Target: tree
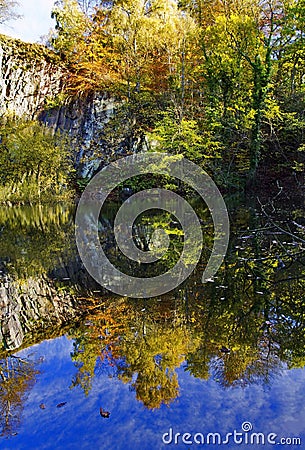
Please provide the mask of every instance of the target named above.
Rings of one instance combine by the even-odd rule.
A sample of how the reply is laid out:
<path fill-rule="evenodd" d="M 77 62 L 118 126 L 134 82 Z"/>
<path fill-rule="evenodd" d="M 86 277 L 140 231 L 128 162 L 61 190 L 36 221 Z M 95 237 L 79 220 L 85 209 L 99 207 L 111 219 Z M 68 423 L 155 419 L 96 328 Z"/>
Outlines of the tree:
<path fill-rule="evenodd" d="M 67 82 L 67 91 L 73 95 L 88 95 L 101 89 L 105 90 L 108 85 L 113 83 L 117 79 L 115 70 L 116 64 L 116 57 L 111 48 L 111 38 L 105 29 L 105 25 L 106 15 L 100 10 L 95 9 L 89 14 L 91 10 L 89 3 L 81 8 L 76 0 L 61 0 L 56 3 L 51 15 L 56 21 L 55 32 L 50 39 L 52 48 L 58 53 L 65 62 L 69 70 L 69 76 Z"/>
<path fill-rule="evenodd" d="M 184 118 L 176 120 L 167 113 L 165 113 L 163 119 L 159 122 L 157 122 L 151 137 L 154 141 L 158 143 L 156 146 L 165 152 L 177 154 L 182 154 L 190 160 L 203 165 L 206 159 L 219 157 L 219 150 L 220 144 L 214 141 L 212 135 L 207 131 L 201 130 L 198 124 L 195 120 L 188 120 Z"/>
<path fill-rule="evenodd" d="M 176 2 L 172 0 L 119 0 L 115 2 L 102 1 L 60 0 L 54 9 L 53 16 L 56 20 L 56 35 L 53 41 L 54 48 L 65 60 L 70 70 L 66 89 L 73 95 L 92 95 L 99 91 L 107 91 L 115 101 L 116 115 L 111 118 L 98 137 L 98 141 L 103 141 L 103 152 L 114 157 L 118 148 L 123 156 L 149 147 L 148 134 L 153 137 L 160 133 L 159 148 L 176 153 L 181 152 L 197 162 L 205 164 L 217 177 L 217 181 L 227 186 L 240 185 L 240 180 L 253 180 L 260 164 L 265 159 L 269 165 L 272 158 L 277 158 L 282 143 L 291 152 L 288 157 L 281 149 L 281 158 L 292 159 L 291 167 L 300 172 L 304 166 L 303 153 L 295 154 L 298 148 L 303 149 L 303 121 L 301 117 L 303 109 L 304 0 L 200 0 Z"/>
<path fill-rule="evenodd" d="M 0 418 L 1 436 L 9 437 L 15 435 L 19 425 L 24 403 L 30 391 L 34 385 L 36 380 L 35 378 L 39 371 L 35 367 L 34 363 L 15 356 L 8 357 L 0 360 Z"/>
<path fill-rule="evenodd" d="M 55 51 L 58 52 L 62 59 L 67 61 L 70 63 L 75 61 L 78 62 L 82 59 L 82 54 L 81 49 L 89 23 L 87 17 L 80 9 L 76 0 L 61 0 L 56 2 L 51 14 L 51 17 L 56 20 L 55 30 L 56 34 L 52 40 L 52 44 Z"/>
<path fill-rule="evenodd" d="M 68 141 L 65 135 L 55 134 L 49 129 L 35 121 L 26 121 L 19 119 L 3 119 L 0 125 L 0 131 L 1 139 L 0 146 L 1 150 L 0 157 L 0 197 L 2 202 L 9 201 L 20 201 L 25 202 L 42 201 L 46 199 L 50 200 L 50 196 L 63 195 L 69 196 L 69 184 L 70 178 L 73 172 L 72 160 L 68 148 Z"/>

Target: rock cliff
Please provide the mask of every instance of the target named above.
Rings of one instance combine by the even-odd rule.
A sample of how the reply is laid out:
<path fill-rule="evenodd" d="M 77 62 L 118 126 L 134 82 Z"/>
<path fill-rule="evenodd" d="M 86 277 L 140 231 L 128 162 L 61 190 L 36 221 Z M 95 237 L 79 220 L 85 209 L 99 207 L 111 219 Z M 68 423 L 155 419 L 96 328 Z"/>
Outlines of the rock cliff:
<path fill-rule="evenodd" d="M 30 118 L 35 118 L 45 106 L 47 99 L 52 97 L 60 93 L 63 87 L 63 72 L 59 60 L 56 55 L 41 45 L 25 43 L 19 40 L 0 35 L 0 114 L 13 114 Z"/>
<path fill-rule="evenodd" d="M 64 102 L 60 100 L 65 88 L 65 84 L 68 74 L 58 56 L 42 45 L 25 43 L 19 40 L 0 35 L 0 115 L 10 114 L 31 119 L 39 119 L 55 130 L 67 131 L 72 136 L 76 162 L 79 173 L 82 177 L 90 177 L 103 161 L 102 154 L 107 151 L 101 136 L 104 125 L 115 112 L 115 100 L 108 94 L 99 92 L 80 98 L 74 98 Z"/>

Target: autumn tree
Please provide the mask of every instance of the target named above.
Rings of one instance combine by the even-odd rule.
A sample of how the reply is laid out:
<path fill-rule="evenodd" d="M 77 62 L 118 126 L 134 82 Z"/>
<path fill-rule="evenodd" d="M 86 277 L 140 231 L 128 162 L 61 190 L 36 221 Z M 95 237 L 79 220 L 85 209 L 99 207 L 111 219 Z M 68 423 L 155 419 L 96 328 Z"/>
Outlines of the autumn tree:
<path fill-rule="evenodd" d="M 286 18 L 285 22 L 276 53 L 274 76 L 274 90 L 277 101 L 280 107 L 280 112 L 272 124 L 271 137 L 275 143 L 277 149 L 275 163 L 285 159 L 286 166 L 292 167 L 295 173 L 296 179 L 300 178 L 300 183 L 302 183 L 302 175 L 305 166 L 304 141 L 304 129 L 305 125 L 304 118 L 304 56 L 304 18 L 305 8 L 304 1 L 287 1 L 285 6 Z"/>
<path fill-rule="evenodd" d="M 35 365 L 31 361 L 27 361 L 21 358 L 13 356 L 9 357 L 9 356 L 4 359 L 0 360 L 0 408 L 1 414 L 0 416 L 1 436 L 9 437 L 16 434 L 20 421 L 24 402 L 29 392 L 35 383 L 35 377 L 39 372 L 35 369 Z"/>
<path fill-rule="evenodd" d="M 210 170 L 219 183 L 228 187 L 240 185 L 240 180 L 253 180 L 260 163 L 265 160 L 269 163 L 278 157 L 280 147 L 287 145 L 288 157 L 281 148 L 281 158 L 296 160 L 289 165 L 300 172 L 303 167 L 303 122 L 301 118 L 303 85 L 303 0 L 230 0 L 188 1 L 156 0 L 149 2 L 142 0 L 120 0 L 112 3 L 91 1 L 61 0 L 53 10 L 56 26 L 53 48 L 64 58 L 70 71 L 67 81 L 67 91 L 72 95 L 92 96 L 97 92 L 107 92 L 114 101 L 115 115 L 109 120 L 98 138 L 105 144 L 102 150 L 115 149 L 111 157 L 115 157 L 117 148 L 124 155 L 154 147 L 156 141 L 159 150 L 181 153 Z M 296 142 L 290 143 L 297 135 Z"/>
<path fill-rule="evenodd" d="M 232 1 L 228 2 L 219 2 L 214 14 L 207 25 L 203 24 L 203 51 L 204 57 L 203 72 L 208 95 L 207 112 L 215 132 L 219 134 L 229 147 L 228 163 L 236 162 L 248 147 L 249 155 L 245 157 L 243 164 L 248 171 L 251 178 L 255 173 L 260 160 L 262 140 L 262 125 L 264 113 L 267 107 L 267 100 L 270 93 L 274 50 L 277 44 L 280 22 L 283 16 L 283 6 L 278 4 L 259 2 L 245 2 Z M 220 122 L 214 115 L 219 110 Z"/>
<path fill-rule="evenodd" d="M 58 52 L 62 59 L 69 61 L 67 62 L 80 61 L 82 58 L 82 54 L 81 50 L 87 29 L 88 29 L 88 21 L 86 16 L 80 9 L 76 0 L 60 0 L 55 3 L 51 16 L 56 22 L 55 28 L 56 36 L 53 38 L 52 43 L 55 51 Z"/>

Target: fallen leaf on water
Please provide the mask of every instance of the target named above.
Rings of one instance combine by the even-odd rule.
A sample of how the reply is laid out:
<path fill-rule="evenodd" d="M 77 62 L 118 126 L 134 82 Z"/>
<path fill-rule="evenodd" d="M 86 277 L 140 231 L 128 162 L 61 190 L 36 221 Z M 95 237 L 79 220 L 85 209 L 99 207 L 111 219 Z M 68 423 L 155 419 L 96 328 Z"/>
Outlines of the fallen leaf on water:
<path fill-rule="evenodd" d="M 110 412 L 106 411 L 101 407 L 100 408 L 100 415 L 104 418 L 109 418 L 110 414 Z"/>
<path fill-rule="evenodd" d="M 64 406 L 67 402 L 62 402 L 58 404 L 57 403 L 57 408 L 60 408 Z"/>

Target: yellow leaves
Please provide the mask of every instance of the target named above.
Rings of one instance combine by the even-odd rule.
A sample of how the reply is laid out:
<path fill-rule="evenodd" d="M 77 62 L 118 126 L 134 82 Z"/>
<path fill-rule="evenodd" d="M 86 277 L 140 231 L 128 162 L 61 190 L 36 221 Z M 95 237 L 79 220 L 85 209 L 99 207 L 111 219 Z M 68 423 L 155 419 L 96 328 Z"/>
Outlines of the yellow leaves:
<path fill-rule="evenodd" d="M 246 116 L 246 120 L 249 121 L 253 121 L 255 117 L 256 112 L 255 109 L 251 108 Z"/>
<path fill-rule="evenodd" d="M 279 264 L 277 260 L 273 260 L 275 261 L 271 261 L 269 264 L 269 267 L 278 268 Z"/>
<path fill-rule="evenodd" d="M 63 0 L 63 3 L 61 7 L 57 6 L 52 10 L 52 16 L 56 21 L 56 33 L 55 37 L 52 41 L 55 50 L 66 57 L 71 58 L 73 54 L 78 53 L 78 46 L 88 29 L 89 23 L 88 19 L 80 10 L 76 0 Z"/>
<path fill-rule="evenodd" d="M 103 65 L 103 61 L 98 61 L 94 62 L 84 62 L 80 63 L 76 66 L 73 74 L 71 75 L 67 89 L 70 92 L 78 94 L 86 93 L 90 91 L 97 91 L 101 89 L 109 86 L 118 79 L 118 75 L 116 71 L 112 68 L 104 64 Z"/>
<path fill-rule="evenodd" d="M 69 83 L 69 89 L 75 92 L 79 91 L 84 92 L 94 89 L 102 89 L 110 83 L 114 90 L 118 82 L 121 87 L 128 84 L 129 88 L 138 89 L 139 85 L 148 89 L 168 89 L 167 79 L 171 72 L 176 72 L 183 51 L 188 64 L 193 64 L 194 47 L 198 47 L 199 28 L 188 14 L 181 12 L 175 1 L 167 0 L 153 0 L 149 6 L 145 0 L 124 0 L 113 4 L 111 9 L 105 11 L 101 5 L 92 18 L 85 17 L 82 12 L 78 9 L 74 0 L 65 0 L 62 8 L 54 8 L 53 15 L 57 21 L 57 36 L 54 42 L 55 49 L 71 62 L 74 74 Z"/>
<path fill-rule="evenodd" d="M 177 228 L 175 229 L 166 229 L 165 232 L 166 234 L 171 235 L 180 236 L 184 236 L 184 234 L 183 230 L 181 230 Z"/>
<path fill-rule="evenodd" d="M 296 172 L 304 172 L 305 166 L 305 164 L 300 162 L 294 161 L 294 163 L 292 167 Z"/>
<path fill-rule="evenodd" d="M 280 106 L 277 103 L 275 99 L 270 96 L 266 98 L 265 103 L 265 108 L 264 115 L 266 119 L 271 121 L 274 120 L 281 120 L 284 118 L 284 114 L 281 110 Z"/>

